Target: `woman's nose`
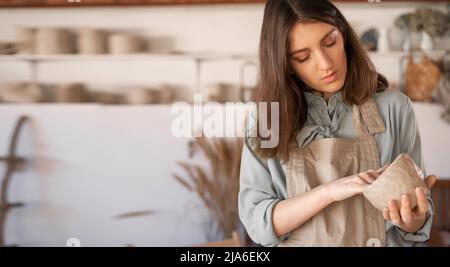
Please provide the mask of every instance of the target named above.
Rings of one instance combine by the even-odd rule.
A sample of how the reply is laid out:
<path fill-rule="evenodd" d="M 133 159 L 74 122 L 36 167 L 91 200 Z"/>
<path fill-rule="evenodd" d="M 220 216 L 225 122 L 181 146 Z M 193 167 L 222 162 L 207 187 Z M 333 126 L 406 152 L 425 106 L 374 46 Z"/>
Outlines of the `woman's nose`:
<path fill-rule="evenodd" d="M 318 51 L 317 54 L 318 66 L 320 70 L 322 70 L 326 71 L 331 69 L 332 67 L 332 63 L 330 59 L 326 53 L 322 51 Z"/>

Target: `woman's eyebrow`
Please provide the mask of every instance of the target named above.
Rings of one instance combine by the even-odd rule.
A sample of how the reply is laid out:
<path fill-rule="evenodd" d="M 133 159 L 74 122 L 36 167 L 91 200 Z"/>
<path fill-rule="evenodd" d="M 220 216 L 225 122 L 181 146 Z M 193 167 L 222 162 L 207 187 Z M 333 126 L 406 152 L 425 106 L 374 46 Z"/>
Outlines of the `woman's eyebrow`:
<path fill-rule="evenodd" d="M 291 56 L 300 52 L 302 52 L 308 50 L 308 48 L 302 48 L 304 49 L 299 49 L 294 51 L 290 53 L 290 57 Z M 321 42 L 332 33 L 335 29 L 334 27 L 333 29 L 328 32 L 328 33 L 324 35 L 320 41 Z"/>

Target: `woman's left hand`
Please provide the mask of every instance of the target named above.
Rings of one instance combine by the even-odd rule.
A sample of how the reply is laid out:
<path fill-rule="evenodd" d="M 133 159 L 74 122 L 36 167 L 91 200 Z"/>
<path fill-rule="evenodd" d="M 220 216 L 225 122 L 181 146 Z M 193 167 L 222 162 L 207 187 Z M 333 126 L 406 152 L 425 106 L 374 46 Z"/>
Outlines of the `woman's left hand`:
<path fill-rule="evenodd" d="M 383 216 L 385 220 L 389 221 L 398 227 L 403 231 L 413 233 L 418 231 L 422 227 L 425 222 L 427 212 L 429 207 L 425 192 L 430 189 L 434 184 L 437 178 L 433 175 L 429 175 L 425 180 L 427 188 L 421 187 L 417 187 L 415 191 L 417 202 L 417 206 L 413 209 L 411 209 L 411 202 L 409 197 L 406 193 L 401 196 L 401 201 L 400 205 L 396 200 L 389 200 L 389 206 L 383 210 Z"/>

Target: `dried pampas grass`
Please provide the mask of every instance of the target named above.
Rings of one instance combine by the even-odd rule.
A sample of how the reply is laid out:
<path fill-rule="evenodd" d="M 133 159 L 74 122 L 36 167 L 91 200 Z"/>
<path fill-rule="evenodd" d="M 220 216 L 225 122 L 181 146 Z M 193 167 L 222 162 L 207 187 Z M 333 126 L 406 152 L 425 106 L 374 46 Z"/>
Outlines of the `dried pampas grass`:
<path fill-rule="evenodd" d="M 196 164 L 184 162 L 177 162 L 187 174 L 187 178 L 183 178 L 175 173 L 173 177 L 184 187 L 189 191 L 196 192 L 210 213 L 217 222 L 224 238 L 231 238 L 232 232 L 236 230 L 239 221 L 237 200 L 239 189 L 239 179 L 241 156 L 243 145 L 243 139 L 231 139 L 219 138 L 207 140 L 206 138 L 196 138 L 193 144 L 195 151 L 199 150 L 209 163 L 209 172 L 202 167 Z"/>

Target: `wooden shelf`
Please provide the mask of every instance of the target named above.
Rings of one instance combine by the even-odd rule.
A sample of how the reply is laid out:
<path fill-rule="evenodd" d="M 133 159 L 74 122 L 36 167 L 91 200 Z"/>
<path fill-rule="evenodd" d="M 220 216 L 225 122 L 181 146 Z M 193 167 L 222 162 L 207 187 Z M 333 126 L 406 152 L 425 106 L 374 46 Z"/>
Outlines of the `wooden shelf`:
<path fill-rule="evenodd" d="M 159 108 L 168 108 L 172 107 L 172 103 L 166 104 L 159 103 L 151 104 L 105 104 L 93 102 L 73 103 L 68 103 L 46 102 L 38 102 L 22 103 L 4 102 L 0 102 L 0 107 L 21 108 L 37 108 L 41 109 L 50 108 L 50 109 L 55 108 L 118 108 L 116 109 L 125 108 L 154 108 L 152 109 Z"/>
<path fill-rule="evenodd" d="M 258 60 L 258 54 L 238 54 L 216 53 L 140 53 L 138 54 L 94 54 L 90 55 L 80 54 L 55 54 L 45 55 L 31 54 L 27 55 L 23 54 L 5 55 L 0 55 L 0 61 L 81 61 L 136 61 L 143 60 L 141 61 L 152 60 L 197 60 L 201 61 L 216 60 Z M 408 53 L 403 51 L 393 51 L 383 52 L 369 51 L 368 53 L 370 57 L 391 58 L 396 59 L 408 55 Z M 445 55 L 449 51 L 443 50 L 433 50 L 431 51 L 425 51 L 426 54 L 432 57 Z"/>
<path fill-rule="evenodd" d="M 43 61 L 117 61 L 162 60 L 196 60 L 200 61 L 217 60 L 228 60 L 237 59 L 235 60 L 257 59 L 257 55 L 235 54 L 200 53 L 143 53 L 141 54 L 100 54 L 90 55 L 72 54 L 50 55 L 33 55 L 35 54 L 27 55 L 20 54 L 12 55 L 0 55 L 0 61 L 30 61 L 34 62 Z"/>
<path fill-rule="evenodd" d="M 379 57 L 384 57 L 399 58 L 408 55 L 408 52 L 402 51 L 391 51 L 385 52 L 369 51 L 368 53 L 372 58 L 372 56 Z M 445 50 L 433 50 L 429 51 L 425 51 L 425 54 L 432 57 L 437 56 L 443 56 L 448 52 Z M 420 51 L 416 51 L 412 53 L 415 54 L 413 55 L 420 54 Z"/>
<path fill-rule="evenodd" d="M 200 93 L 201 89 L 201 80 L 202 64 L 209 61 L 230 60 L 239 60 L 244 62 L 249 61 L 258 61 L 257 55 L 247 54 L 206 53 L 144 53 L 142 54 L 104 54 L 88 55 L 72 54 L 50 55 L 25 55 L 21 54 L 9 55 L 0 55 L 0 62 L 24 62 L 30 64 L 30 81 L 36 81 L 40 80 L 38 76 L 38 69 L 42 62 L 71 62 L 108 61 L 132 62 L 135 61 L 190 61 L 195 63 L 196 81 L 195 90 Z"/>
<path fill-rule="evenodd" d="M 105 104 L 94 102 L 72 103 L 43 102 L 24 103 L 20 103 L 0 102 L 0 107 L 4 107 L 7 106 L 11 108 L 52 108 L 59 107 L 82 108 L 99 108 L 97 107 L 106 108 L 164 108 L 168 108 L 172 107 L 172 103 L 164 104 L 160 103 L 150 104 L 138 104 L 140 105 L 132 104 Z M 444 109 L 441 104 L 433 102 L 432 103 L 424 102 L 412 101 L 413 106 L 422 110 L 435 110 L 440 112 Z M 228 101 L 228 103 L 239 103 L 236 101 Z M 223 103 L 219 103 L 219 105 L 223 106 L 227 105 Z M 191 107 L 194 103 L 188 102 Z M 184 101 L 182 100 L 176 100 L 179 101 Z M 204 104 L 208 102 L 202 103 Z"/>

